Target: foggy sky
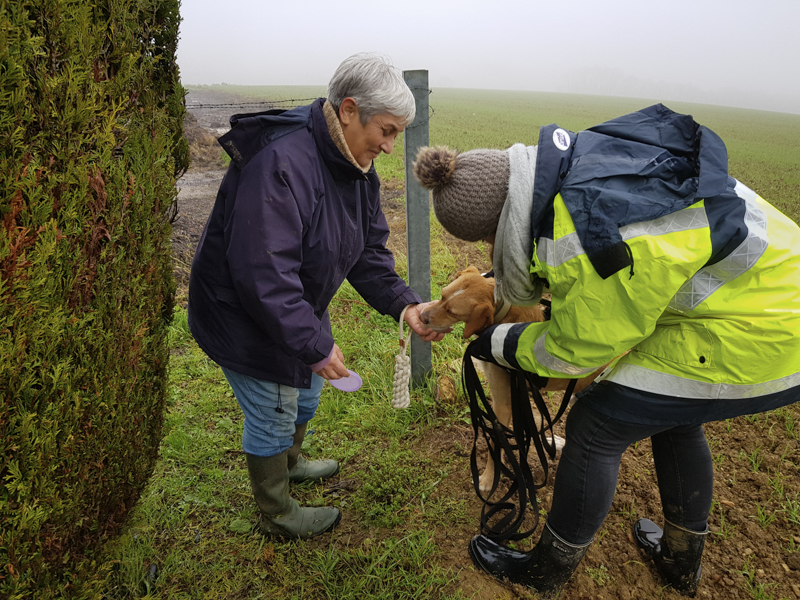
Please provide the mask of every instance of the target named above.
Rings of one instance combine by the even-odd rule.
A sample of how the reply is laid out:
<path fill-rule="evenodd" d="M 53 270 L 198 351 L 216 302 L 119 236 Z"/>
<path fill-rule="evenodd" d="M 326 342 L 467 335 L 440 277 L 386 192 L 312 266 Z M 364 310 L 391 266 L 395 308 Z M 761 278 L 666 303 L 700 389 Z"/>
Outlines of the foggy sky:
<path fill-rule="evenodd" d="M 182 21 L 178 57 L 183 84 L 325 85 L 341 60 L 356 52 L 373 52 L 387 56 L 398 69 L 428 69 L 430 87 L 479 88 L 597 94 L 704 103 L 800 113 L 800 0 L 672 0 L 661 2 L 643 0 L 371 0 L 347 3 L 317 0 L 182 0 Z"/>

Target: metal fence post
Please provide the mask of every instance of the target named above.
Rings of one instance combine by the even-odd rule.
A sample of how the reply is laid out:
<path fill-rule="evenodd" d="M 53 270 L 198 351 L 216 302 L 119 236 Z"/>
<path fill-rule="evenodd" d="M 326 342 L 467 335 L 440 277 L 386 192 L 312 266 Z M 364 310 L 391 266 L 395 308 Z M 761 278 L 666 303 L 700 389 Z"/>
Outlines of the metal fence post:
<path fill-rule="evenodd" d="M 405 130 L 405 172 L 407 251 L 409 285 L 427 302 L 431 299 L 430 282 L 430 215 L 429 192 L 418 183 L 412 174 L 412 165 L 420 147 L 429 145 L 429 105 L 428 70 L 412 70 L 403 72 L 404 80 L 413 93 L 416 103 L 416 118 Z M 431 343 L 422 341 L 416 334 L 412 338 L 410 349 L 412 388 L 420 386 L 431 371 Z"/>

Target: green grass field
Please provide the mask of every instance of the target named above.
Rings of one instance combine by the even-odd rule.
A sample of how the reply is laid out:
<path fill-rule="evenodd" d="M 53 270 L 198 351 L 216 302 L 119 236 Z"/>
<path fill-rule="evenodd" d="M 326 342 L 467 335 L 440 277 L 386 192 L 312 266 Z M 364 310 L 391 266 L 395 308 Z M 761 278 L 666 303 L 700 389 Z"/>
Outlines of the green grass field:
<path fill-rule="evenodd" d="M 435 531 L 470 526 L 463 500 L 449 493 L 432 497 L 440 481 L 453 476 L 453 456 L 429 456 L 424 450 L 425 438 L 440 427 L 468 421 L 467 404 L 437 404 L 435 386 L 414 390 L 408 410 L 397 410 L 391 407 L 393 364 L 398 351 L 396 322 L 372 311 L 346 282 L 330 306 L 334 335 L 345 355 L 348 366 L 361 374 L 365 385 L 357 392 L 345 394 L 325 385 L 321 404 L 302 449 L 308 457 L 334 456 L 343 464 L 345 481 L 358 480 L 358 488 L 324 496 L 320 484 L 293 485 L 292 495 L 305 506 L 338 505 L 349 519 L 338 526 L 345 544 L 333 543 L 330 534 L 305 543 L 270 541 L 254 530 L 254 505 L 241 447 L 242 419 L 236 401 L 219 367 L 207 358 L 190 337 L 186 310 L 177 310 L 171 332 L 171 392 L 159 460 L 151 480 L 119 538 L 111 541 L 97 561 L 86 565 L 89 575 L 86 598 L 96 598 L 88 590 L 101 590 L 103 600 L 152 599 L 343 599 L 464 599 L 455 586 L 456 573 L 437 562 L 442 550 L 432 541 Z M 456 268 L 455 259 L 440 241 L 442 230 L 433 222 L 434 294 L 447 283 L 447 275 Z M 452 335 L 434 346 L 433 359 L 437 372 L 454 374 L 463 351 L 460 336 Z M 398 256 L 397 272 L 406 277 L 405 257 Z"/>
<path fill-rule="evenodd" d="M 469 416 L 466 401 L 442 402 L 434 386 L 414 390 L 410 409 L 401 411 L 391 408 L 392 371 L 398 347 L 396 322 L 373 312 L 346 283 L 330 306 L 334 335 L 341 345 L 349 367 L 361 374 L 366 385 L 356 393 L 342 394 L 325 385 L 318 415 L 303 449 L 308 456 L 337 458 L 343 465 L 342 480 L 358 482 L 353 487 L 323 492 L 323 485 L 293 486 L 292 494 L 305 505 L 338 505 L 347 517 L 334 533 L 305 543 L 267 540 L 252 528 L 257 518 L 241 448 L 242 416 L 220 369 L 199 350 L 188 331 L 185 311 L 177 310 L 171 334 L 171 392 L 159 459 L 154 474 L 119 537 L 86 563 L 84 597 L 108 600 L 139 599 L 402 599 L 511 598 L 484 577 L 475 589 L 466 576 L 472 567 L 454 562 L 452 548 L 463 549 L 464 543 L 447 536 L 473 534 L 476 528 L 475 502 L 466 466 L 470 440 L 453 442 L 454 452 L 439 452 L 434 440 L 465 425 Z M 478 147 L 503 148 L 517 142 L 536 144 L 538 127 L 553 122 L 576 131 L 651 103 L 643 101 L 530 93 L 447 90 L 432 92 L 431 142 L 466 150 Z M 666 104 L 675 110 L 689 112 L 728 141 L 732 173 L 800 221 L 800 116 L 671 103 Z M 436 297 L 452 272 L 462 265 L 445 245 L 441 228 L 432 220 L 432 297 Z M 457 385 L 463 344 L 458 332 L 433 346 L 433 364 L 440 386 L 446 377 Z M 251 88 L 223 87 L 226 91 L 251 97 L 310 98 L 325 91 L 319 88 Z M 384 180 L 402 178 L 402 140 L 393 156 L 381 158 L 377 167 Z M 786 439 L 797 445 L 796 412 L 788 415 Z M 747 458 L 732 454 L 721 459 L 745 472 Z M 793 509 L 796 523 L 798 500 L 786 496 L 780 516 Z M 398 272 L 405 275 L 405 257 L 398 256 Z"/>

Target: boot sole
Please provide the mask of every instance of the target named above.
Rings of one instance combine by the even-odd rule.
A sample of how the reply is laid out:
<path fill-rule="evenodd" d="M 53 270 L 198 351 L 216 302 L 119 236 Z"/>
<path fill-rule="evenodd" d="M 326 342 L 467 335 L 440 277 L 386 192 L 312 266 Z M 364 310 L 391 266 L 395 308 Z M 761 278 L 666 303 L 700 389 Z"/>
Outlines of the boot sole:
<path fill-rule="evenodd" d="M 333 530 L 341 521 L 343 512 L 339 511 L 335 519 L 327 528 L 310 536 L 304 536 L 300 535 L 288 534 L 282 529 L 277 529 L 279 527 L 267 521 L 270 524 L 265 527 L 264 521 L 260 521 L 258 526 L 263 535 L 278 539 L 285 541 L 303 539 L 310 539 L 329 532 Z"/>

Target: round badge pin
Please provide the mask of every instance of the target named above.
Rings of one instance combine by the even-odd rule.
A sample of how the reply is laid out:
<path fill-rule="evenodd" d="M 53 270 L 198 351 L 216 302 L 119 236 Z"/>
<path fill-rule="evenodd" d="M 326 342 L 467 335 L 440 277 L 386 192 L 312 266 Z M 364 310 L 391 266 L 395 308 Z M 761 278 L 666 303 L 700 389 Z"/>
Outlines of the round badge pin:
<path fill-rule="evenodd" d="M 563 129 L 559 128 L 553 131 L 553 143 L 559 150 L 564 151 L 568 150 L 570 146 L 571 142 L 570 136 L 568 132 Z"/>
<path fill-rule="evenodd" d="M 334 380 L 327 380 L 335 388 L 345 392 L 350 392 L 358 390 L 362 384 L 362 380 L 360 376 L 352 370 L 348 370 L 350 374 L 349 376 Z"/>

